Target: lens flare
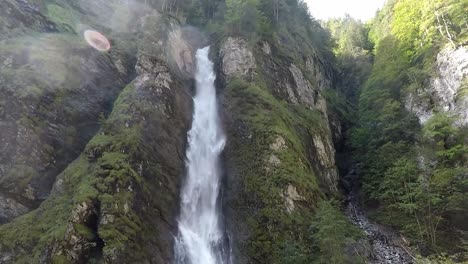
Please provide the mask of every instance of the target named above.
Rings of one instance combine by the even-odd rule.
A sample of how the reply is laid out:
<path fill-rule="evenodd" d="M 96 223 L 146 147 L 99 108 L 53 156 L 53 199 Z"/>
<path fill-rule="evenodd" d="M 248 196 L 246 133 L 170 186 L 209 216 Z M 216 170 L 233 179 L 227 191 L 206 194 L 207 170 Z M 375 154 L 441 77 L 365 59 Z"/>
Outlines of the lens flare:
<path fill-rule="evenodd" d="M 102 34 L 99 32 L 92 30 L 86 30 L 84 33 L 84 37 L 88 44 L 97 50 L 102 52 L 109 51 L 111 47 L 109 40 Z"/>

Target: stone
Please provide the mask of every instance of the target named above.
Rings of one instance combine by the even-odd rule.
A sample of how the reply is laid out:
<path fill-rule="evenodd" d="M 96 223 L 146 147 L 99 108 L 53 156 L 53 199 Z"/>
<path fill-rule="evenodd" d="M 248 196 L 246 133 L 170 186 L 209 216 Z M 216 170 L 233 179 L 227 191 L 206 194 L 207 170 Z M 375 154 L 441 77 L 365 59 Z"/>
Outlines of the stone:
<path fill-rule="evenodd" d="M 277 136 L 274 142 L 270 145 L 270 149 L 274 151 L 282 150 L 287 148 L 285 140 L 281 135 Z"/>
<path fill-rule="evenodd" d="M 297 98 L 293 88 L 290 83 L 285 83 L 285 87 L 287 92 L 288 98 L 288 99 L 291 103 L 298 104 L 299 102 Z"/>
<path fill-rule="evenodd" d="M 76 205 L 71 214 L 71 219 L 69 220 L 73 223 L 78 223 L 87 222 L 87 220 L 91 215 L 95 213 L 94 211 L 95 211 L 94 207 L 86 202 L 81 202 L 80 204 Z"/>
<path fill-rule="evenodd" d="M 308 57 L 306 61 L 306 68 L 309 74 L 311 74 L 313 79 L 317 85 L 318 89 L 323 90 L 332 88 L 332 83 L 333 77 L 332 79 L 331 73 L 327 72 L 326 69 L 325 65 L 316 58 L 312 57 Z"/>
<path fill-rule="evenodd" d="M 7 68 L 11 68 L 13 64 L 13 58 L 12 56 L 8 56 L 3 62 L 3 67 Z"/>
<path fill-rule="evenodd" d="M 47 70 L 47 66 L 58 66 L 49 73 L 52 81 L 40 87 L 45 93 L 35 98 L 28 93 L 20 101 L 16 95 L 24 87 L 8 80 L 8 85 L 4 85 L 5 77 L 0 75 L 1 100 L 6 120 L 0 120 L 0 186 L 4 181 L 19 152 L 29 159 L 21 159 L 22 163 L 37 169 L 39 177 L 48 173 L 51 186 L 55 182 L 52 192 L 44 191 L 42 200 L 33 201 L 41 206 L 21 221 L 11 220 L 11 227 L 0 226 L 2 234 L 6 233 L 12 238 L 0 244 L 0 262 L 15 263 L 20 260 L 26 263 L 53 263 L 57 256 L 60 262 L 87 263 L 95 259 L 99 262 L 126 263 L 173 263 L 173 235 L 177 227 L 177 211 L 180 197 L 178 191 L 184 175 L 184 152 L 192 111 L 191 82 L 181 75 L 177 68 L 188 69 L 190 63 L 186 52 L 179 53 L 180 49 L 185 49 L 184 43 L 178 43 L 173 51 L 169 50 L 168 34 L 177 28 L 167 15 L 157 23 L 147 23 L 144 32 L 140 31 L 132 36 L 142 36 L 120 46 L 115 45 L 116 50 L 128 44 L 132 50 L 121 51 L 131 57 L 129 65 L 119 57 L 115 66 L 113 50 L 103 55 L 83 45 L 73 34 L 54 34 L 44 36 L 38 32 L 32 41 L 13 38 L 0 43 L 0 74 L 9 74 L 21 81 L 28 81 L 37 72 L 28 72 L 22 76 L 15 66 L 36 71 Z M 119 181 L 114 182 L 109 173 L 118 170 L 114 159 L 102 163 L 102 155 L 109 154 L 126 157 L 125 171 L 119 171 Z M 132 152 L 127 144 L 128 137 L 139 137 L 132 146 L 139 149 L 138 155 L 126 155 Z M 4 57 L 16 52 L 11 69 L 3 67 Z M 94 134 L 110 140 L 103 144 L 90 141 Z M 102 112 L 107 120 L 99 133 L 98 118 Z M 97 231 L 112 231 L 119 228 L 119 236 L 107 236 Z M 24 227 L 28 228 L 22 236 L 15 237 L 13 231 Z M 52 149 L 39 140 L 53 138 Z M 124 85 L 121 74 L 131 73 L 133 81 L 126 79 Z M 49 171 L 44 164 L 58 164 L 56 171 Z M 30 184 L 34 188 L 44 180 L 38 177 Z M 23 195 L 28 180 L 14 195 Z M 34 232 L 36 227 L 25 226 L 25 222 L 29 225 L 37 222 L 41 232 Z M 55 214 L 66 221 L 44 222 L 54 218 Z M 69 107 L 74 116 L 67 116 L 62 106 Z M 77 140 L 80 144 L 62 145 L 69 140 Z M 29 121 L 31 116 L 36 121 L 23 124 L 16 120 Z M 180 55 L 179 61 L 171 60 L 172 54 Z M 30 48 L 31 44 L 39 44 L 39 51 Z M 54 43 L 62 43 L 60 50 L 53 47 Z M 0 1 L 0 7 L 7 3 L 16 1 Z M 115 32 L 115 42 L 122 41 Z M 158 42 L 165 50 L 157 50 Z M 50 79 L 39 77 L 30 81 Z M 6 9 L 0 8 L 0 18 Z M 0 40 L 4 33 L 0 25 Z M 42 232 L 51 235 L 37 237 Z M 6 244 L 15 248 L 2 248 Z M 73 131 L 77 124 L 80 131 Z M 125 84 L 125 92 L 119 92 Z M 59 91 L 60 98 L 53 96 Z M 106 241 L 100 241 L 101 234 Z M 132 223 L 139 227 L 133 229 Z M 119 100 L 114 99 L 120 93 Z M 33 194 L 40 193 L 33 189 Z M 114 204 L 119 206 L 114 211 Z"/>
<path fill-rule="evenodd" d="M 0 125 L 0 193 L 22 204 L 28 204 L 29 211 L 35 208 L 50 195 L 55 180 L 68 164 L 77 158 L 98 127 L 100 114 L 107 114 L 118 93 L 123 86 L 122 77 L 113 63 L 111 57 L 89 49 L 75 35 L 61 34 L 37 34 L 15 38 L 4 41 L 0 40 L 0 92 L 1 96 Z M 5 78 L 11 74 L 12 78 Z M 27 211 L 20 210 L 23 214 Z"/>
<path fill-rule="evenodd" d="M 14 218 L 25 213 L 29 211 L 30 209 L 22 204 L 13 199 L 9 198 L 6 197 L 0 194 L 0 224 L 4 223 L 5 221 L 9 219 Z"/>
<path fill-rule="evenodd" d="M 313 108 L 315 104 L 316 96 L 317 95 L 313 90 L 308 80 L 306 80 L 302 72 L 296 65 L 292 64 L 291 65 L 289 69 L 293 77 L 295 84 L 295 88 L 297 99 L 297 101 L 301 102 L 301 103 L 310 107 L 311 108 Z"/>
<path fill-rule="evenodd" d="M 254 57 L 252 53 L 247 46 L 246 41 L 240 38 L 229 37 L 222 45 L 220 50 L 220 54 L 222 59 L 223 67 L 223 73 L 227 78 L 231 78 L 236 76 L 240 77 L 245 76 L 249 76 L 256 67 L 256 63 Z"/>
<path fill-rule="evenodd" d="M 301 69 L 294 64 L 290 64 L 289 70 L 294 81 L 294 85 L 287 83 L 285 84 L 287 92 L 289 99 L 292 103 L 298 103 L 302 104 L 306 106 L 310 109 L 316 109 L 320 111 L 327 117 L 327 104 L 325 99 L 321 96 L 319 92 L 319 88 L 312 85 L 304 76 L 304 74 Z"/>
<path fill-rule="evenodd" d="M 168 46 L 170 51 L 171 57 L 175 60 L 177 67 L 178 65 L 179 70 L 188 75 L 193 76 L 195 68 L 194 57 L 194 50 L 187 41 L 183 37 L 182 29 L 179 28 L 169 33 Z"/>
<path fill-rule="evenodd" d="M 412 112 L 418 117 L 421 124 L 425 123 L 432 117 L 435 112 L 442 111 L 450 115 L 457 117 L 456 125 L 463 126 L 468 124 L 468 67 L 468 49 L 465 47 L 460 47 L 456 49 L 450 48 L 445 48 L 438 54 L 435 68 L 436 72 L 435 76 L 430 80 L 428 86 L 408 94 L 405 99 L 405 105 L 406 109 Z"/>
<path fill-rule="evenodd" d="M 335 150 L 331 138 L 322 139 L 321 135 L 315 134 L 313 137 L 313 142 L 315 149 L 316 153 L 316 157 L 320 163 L 321 173 L 328 183 L 330 190 L 337 191 L 337 185 L 336 185 L 339 176 L 336 168 L 335 155 Z"/>
<path fill-rule="evenodd" d="M 295 202 L 300 201 L 305 201 L 306 199 L 298 193 L 296 187 L 290 184 L 289 184 L 286 189 L 279 195 L 283 198 L 287 214 L 288 213 L 292 213 L 295 209 Z"/>
<path fill-rule="evenodd" d="M 268 42 L 264 41 L 266 42 L 263 42 L 262 46 L 262 50 L 265 54 L 270 55 L 271 53 L 271 48 Z"/>
<path fill-rule="evenodd" d="M 280 164 L 281 164 L 281 160 L 274 154 L 273 154 L 271 155 L 270 156 L 268 162 L 270 164 L 276 166 Z"/>

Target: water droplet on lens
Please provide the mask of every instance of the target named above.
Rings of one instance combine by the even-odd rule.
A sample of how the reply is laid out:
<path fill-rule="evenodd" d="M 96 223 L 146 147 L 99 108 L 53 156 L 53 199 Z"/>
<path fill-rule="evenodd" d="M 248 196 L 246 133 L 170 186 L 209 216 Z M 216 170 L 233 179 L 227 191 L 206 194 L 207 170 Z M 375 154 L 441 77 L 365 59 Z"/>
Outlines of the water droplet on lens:
<path fill-rule="evenodd" d="M 86 30 L 84 33 L 84 37 L 87 42 L 89 45 L 97 50 L 102 52 L 109 51 L 111 47 L 109 40 L 102 34 L 100 32 L 93 30 Z"/>

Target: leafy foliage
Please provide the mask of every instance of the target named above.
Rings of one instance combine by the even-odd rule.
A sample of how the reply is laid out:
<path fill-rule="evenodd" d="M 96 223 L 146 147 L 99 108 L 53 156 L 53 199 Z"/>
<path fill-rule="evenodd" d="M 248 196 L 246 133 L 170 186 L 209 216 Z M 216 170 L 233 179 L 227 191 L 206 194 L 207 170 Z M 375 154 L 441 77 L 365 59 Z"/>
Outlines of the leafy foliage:
<path fill-rule="evenodd" d="M 351 263 L 352 261 L 349 256 L 345 254 L 345 250 L 346 246 L 360 238 L 363 235 L 359 229 L 351 224 L 347 218 L 329 201 L 321 201 L 314 223 L 312 226 L 312 235 L 320 253 L 319 258 L 313 263 L 329 263 L 338 264 Z"/>
<path fill-rule="evenodd" d="M 346 107 L 340 107 L 346 111 L 344 112 L 353 113 L 356 108 L 359 98 L 359 90 L 365 81 L 369 76 L 372 66 L 372 58 L 371 54 L 373 46 L 369 39 L 368 34 L 369 30 L 367 26 L 360 21 L 347 16 L 345 18 L 333 19 L 325 22 L 325 27 L 330 31 L 334 45 L 333 51 L 336 57 L 337 81 L 337 86 L 338 96 L 343 98 L 350 105 Z M 351 115 L 342 119 L 350 122 L 354 119 Z"/>
<path fill-rule="evenodd" d="M 372 22 L 369 37 L 375 44 L 375 61 L 369 78 L 362 88 L 359 98 L 359 121 L 352 131 L 352 144 L 357 161 L 362 164 L 363 190 L 366 195 L 368 205 L 377 205 L 377 219 L 399 229 L 414 240 L 421 251 L 427 254 L 443 251 L 451 253 L 467 251 L 462 242 L 466 239 L 461 230 L 466 230 L 466 224 L 461 223 L 460 218 L 466 217 L 468 205 L 462 201 L 467 199 L 467 136 L 466 128 L 455 126 L 456 118 L 442 113 L 437 113 L 421 127 L 413 115 L 405 110 L 403 103 L 408 92 L 420 90 L 427 85 L 427 81 L 432 74 L 435 55 L 439 49 L 447 45 L 456 46 L 462 43 L 466 30 L 465 15 L 455 10 L 464 7 L 463 1 L 424 1 L 400 0 L 389 1 Z"/>

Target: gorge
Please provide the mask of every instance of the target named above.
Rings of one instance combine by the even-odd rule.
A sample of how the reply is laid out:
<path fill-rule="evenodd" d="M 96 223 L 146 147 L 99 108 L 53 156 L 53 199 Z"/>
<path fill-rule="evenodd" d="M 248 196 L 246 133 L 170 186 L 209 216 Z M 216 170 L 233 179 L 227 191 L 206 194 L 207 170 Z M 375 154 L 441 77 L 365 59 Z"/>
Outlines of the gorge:
<path fill-rule="evenodd" d="M 311 16 L 304 0 L 0 0 L 0 263 L 52 263 L 237 264 L 258 263 L 279 264 L 410 263 L 447 264 L 467 262 L 468 177 L 467 78 L 468 73 L 467 2 L 462 0 L 388 0 L 372 20 L 365 23 L 348 16 L 320 22 Z M 95 35 L 92 44 L 86 41 L 90 31 Z"/>

